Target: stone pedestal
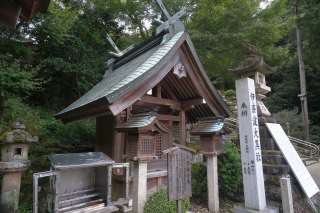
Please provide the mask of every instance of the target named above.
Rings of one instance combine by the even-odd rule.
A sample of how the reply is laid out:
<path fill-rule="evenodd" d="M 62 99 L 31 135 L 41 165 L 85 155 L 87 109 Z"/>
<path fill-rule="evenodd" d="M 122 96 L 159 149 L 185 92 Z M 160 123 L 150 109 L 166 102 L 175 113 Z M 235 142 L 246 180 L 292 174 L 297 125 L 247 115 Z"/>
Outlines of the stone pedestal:
<path fill-rule="evenodd" d="M 132 200 L 133 198 L 132 209 L 132 213 L 143 213 L 146 200 L 146 195 L 147 187 L 146 182 L 147 184 L 147 162 L 134 162 L 133 175 L 133 189 L 132 196 L 133 194 Z"/>
<path fill-rule="evenodd" d="M 245 208 L 243 204 L 241 205 L 234 205 L 234 213 L 279 213 L 279 208 L 270 206 L 266 206 L 264 209 L 260 210 L 256 210 Z"/>
<path fill-rule="evenodd" d="M 21 172 L 14 172 L 12 173 L 5 173 L 3 176 L 1 192 L 1 204 L 2 208 L 8 212 L 15 212 L 18 208 L 19 194 L 20 190 L 21 176 Z"/>
<path fill-rule="evenodd" d="M 209 212 L 212 213 L 219 213 L 219 197 L 218 178 L 218 171 L 217 156 L 207 156 L 207 176 L 208 196 L 208 204 Z"/>

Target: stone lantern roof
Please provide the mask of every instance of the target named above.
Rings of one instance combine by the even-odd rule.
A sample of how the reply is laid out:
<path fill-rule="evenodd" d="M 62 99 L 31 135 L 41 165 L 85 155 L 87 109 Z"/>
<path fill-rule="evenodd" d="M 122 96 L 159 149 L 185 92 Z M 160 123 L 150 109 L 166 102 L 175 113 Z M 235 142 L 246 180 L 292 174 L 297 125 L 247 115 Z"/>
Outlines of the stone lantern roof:
<path fill-rule="evenodd" d="M 246 59 L 238 64 L 235 69 L 229 69 L 230 73 L 235 76 L 241 78 L 241 76 L 247 74 L 247 73 L 258 72 L 262 73 L 265 75 L 275 73 L 278 67 L 279 66 L 273 67 L 268 66 L 264 61 L 262 56 L 261 58 L 260 58 L 254 54 L 256 50 L 256 46 L 250 45 L 246 48 L 246 54 L 248 55 Z"/>
<path fill-rule="evenodd" d="M 1 142 L 1 139 L 3 143 L 23 143 L 38 142 L 38 136 L 31 137 L 33 136 L 29 133 L 25 131 L 26 127 L 26 122 L 24 119 L 20 118 L 16 118 L 12 123 L 11 128 L 12 126 L 13 131 L 5 133 L 4 134 L 0 139 Z"/>

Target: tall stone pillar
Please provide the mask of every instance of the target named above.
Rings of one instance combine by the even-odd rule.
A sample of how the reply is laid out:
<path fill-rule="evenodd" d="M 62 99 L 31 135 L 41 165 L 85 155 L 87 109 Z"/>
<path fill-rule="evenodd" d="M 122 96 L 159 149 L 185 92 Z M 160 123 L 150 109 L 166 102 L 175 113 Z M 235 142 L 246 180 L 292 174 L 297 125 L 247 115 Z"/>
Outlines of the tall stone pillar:
<path fill-rule="evenodd" d="M 253 154 L 260 160 L 260 164 L 265 163 L 263 159 L 264 147 L 262 146 L 266 141 L 263 136 L 268 133 L 266 127 L 261 127 L 261 121 L 267 122 L 266 121 L 265 117 L 270 118 L 270 113 L 261 100 L 265 98 L 265 94 L 270 91 L 270 88 L 266 86 L 265 75 L 273 73 L 276 71 L 277 67 L 270 67 L 264 62 L 262 57 L 260 58 L 254 55 L 256 48 L 250 44 L 246 49 L 247 59 L 242 62 L 234 69 L 229 71 L 234 75 L 242 79 L 236 81 L 236 82 L 239 126 L 239 133 L 240 137 L 246 136 L 245 130 L 249 128 L 245 121 L 241 122 L 244 110 L 250 110 L 250 115 L 252 112 L 251 123 L 254 127 L 254 135 L 251 139 L 248 134 L 246 139 L 240 138 L 241 150 L 241 158 L 245 157 L 245 151 L 248 155 L 252 152 L 258 152 Z M 244 186 L 245 208 L 251 208 L 255 211 L 260 212 L 258 211 L 276 212 L 280 210 L 269 207 L 265 208 L 269 210 L 263 210 L 263 205 L 257 205 L 261 202 L 264 202 L 264 206 L 266 205 L 264 181 L 264 175 L 265 169 L 263 164 L 263 172 L 259 173 L 257 164 L 253 164 L 256 168 L 255 175 L 259 174 L 260 175 L 256 180 L 262 182 L 260 186 L 263 186 L 263 190 L 261 189 L 255 192 L 245 186 L 251 184 L 245 183 L 249 179 L 244 177 L 247 175 L 252 176 L 252 172 L 249 168 L 250 162 L 255 162 L 247 158 L 248 162 L 244 162 L 242 158 L 244 179 Z M 253 79 L 252 83 L 253 91 L 243 91 L 240 86 L 240 81 L 250 78 Z M 238 100 L 245 92 L 250 93 L 246 96 L 250 97 L 250 101 L 244 102 L 244 106 L 242 101 Z M 235 212 L 249 212 L 241 206 L 235 206 Z M 259 200 L 259 202 L 254 202 L 249 205 L 249 200 L 253 201 L 255 194 Z M 258 189 L 260 187 L 253 187 L 256 182 L 252 182 L 251 187 Z M 263 191 L 263 196 L 258 193 Z M 244 164 L 244 163 L 247 163 L 247 169 Z M 253 194 L 246 196 L 251 192 Z M 250 120 L 246 121 L 250 123 Z M 248 169 L 250 173 L 248 173 Z"/>
<path fill-rule="evenodd" d="M 1 199 L 0 204 L 2 209 L 6 212 L 17 212 L 18 208 L 21 178 L 21 173 L 27 169 L 31 163 L 28 159 L 28 152 L 29 142 L 38 142 L 38 137 L 32 137 L 29 133 L 24 130 L 26 128 L 25 123 L 26 125 L 25 119 L 18 118 L 13 121 L 12 125 L 13 131 L 11 132 L 4 133 L 4 145 L 2 151 L 2 160 L 0 163 L 0 171 L 4 173 L 2 181 L 1 195 Z"/>
<path fill-rule="evenodd" d="M 271 91 L 271 88 L 266 85 L 265 75 L 272 74 L 277 71 L 277 67 L 271 67 L 266 64 L 262 58 L 255 55 L 256 47 L 250 44 L 246 49 L 247 58 L 237 65 L 236 69 L 229 70 L 233 75 L 239 78 L 246 78 L 248 77 L 254 80 L 254 84 L 256 95 L 256 108 L 258 115 L 259 134 L 260 140 L 260 146 L 262 159 L 265 184 L 265 191 L 267 200 L 271 202 L 282 202 L 281 198 L 280 179 L 284 176 L 289 176 L 291 180 L 291 184 L 300 187 L 298 184 L 281 152 L 274 141 L 266 126 L 266 123 L 276 123 L 275 119 L 271 118 L 271 114 L 265 106 L 262 101 L 266 97 L 265 95 Z M 300 209 L 304 212 L 312 212 L 312 211 L 299 195 L 295 188 L 297 187 L 292 187 L 292 193 L 293 201 L 295 204 L 295 208 Z"/>
<path fill-rule="evenodd" d="M 218 177 L 218 172 L 217 155 L 213 156 L 208 155 L 207 158 L 207 174 L 208 200 L 209 198 L 208 203 L 209 212 L 212 213 L 219 213 L 219 196 Z"/>
<path fill-rule="evenodd" d="M 135 213 L 143 213 L 144 208 L 146 200 L 146 195 L 147 187 L 146 182 L 147 184 L 147 162 L 136 162 L 135 160 L 134 164 L 133 173 L 133 197 L 132 212 Z"/>

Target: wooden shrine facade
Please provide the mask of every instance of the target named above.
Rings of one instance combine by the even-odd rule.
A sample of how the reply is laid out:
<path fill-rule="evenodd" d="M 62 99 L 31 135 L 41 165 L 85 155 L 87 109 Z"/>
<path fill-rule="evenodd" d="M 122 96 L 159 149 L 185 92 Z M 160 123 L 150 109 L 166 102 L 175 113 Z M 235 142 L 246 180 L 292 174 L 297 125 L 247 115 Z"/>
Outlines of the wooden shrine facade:
<path fill-rule="evenodd" d="M 134 114 L 156 108 L 157 118 L 161 124 L 170 131 L 164 133 L 160 131 L 156 136 L 155 154 L 159 158 L 148 162 L 147 187 L 148 195 L 162 188 L 167 187 L 167 156 L 160 152 L 171 147 L 173 140 L 173 124 L 179 124 L 180 144 L 185 145 L 186 133 L 186 123 L 196 123 L 198 118 L 220 116 L 230 117 L 232 113 L 212 84 L 201 63 L 188 33 L 182 31 L 176 33 L 166 44 L 160 45 L 164 34 L 159 34 L 151 37 L 144 42 L 118 58 L 112 60 L 108 67 L 104 79 L 82 97 L 55 116 L 66 124 L 71 122 L 96 116 L 96 132 L 95 151 L 104 153 L 117 162 L 130 162 L 126 156 L 128 134 L 115 130 L 130 121 L 130 117 Z M 116 168 L 113 172 L 113 190 L 121 198 L 125 190 L 123 171 Z"/>

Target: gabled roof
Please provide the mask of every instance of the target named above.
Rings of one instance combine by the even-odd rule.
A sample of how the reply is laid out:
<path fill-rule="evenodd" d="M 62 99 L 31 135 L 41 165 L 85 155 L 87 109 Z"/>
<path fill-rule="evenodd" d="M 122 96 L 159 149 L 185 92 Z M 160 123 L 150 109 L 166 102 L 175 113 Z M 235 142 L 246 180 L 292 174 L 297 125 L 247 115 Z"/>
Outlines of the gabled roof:
<path fill-rule="evenodd" d="M 128 121 L 125 123 L 119 126 L 114 128 L 116 131 L 121 132 L 125 132 L 129 133 L 130 132 L 137 133 L 141 133 L 146 132 L 150 130 L 152 131 L 156 131 L 162 133 L 167 133 L 171 131 L 171 130 L 164 126 L 159 120 L 157 116 L 157 113 L 151 111 L 139 112 L 137 113 L 133 111 L 131 111 L 131 115 Z"/>
<path fill-rule="evenodd" d="M 210 97 L 213 98 L 215 103 L 219 105 L 223 114 L 227 117 L 231 116 L 232 113 L 212 84 L 205 71 L 195 50 L 188 33 L 184 32 L 179 32 L 172 37 L 167 43 L 162 46 L 160 44 L 162 40 L 163 34 L 151 37 L 119 58 L 114 62 L 113 71 L 82 97 L 54 116 L 58 119 L 63 119 L 64 123 L 70 122 L 84 118 L 101 116 L 99 115 L 111 114 L 109 106 L 141 85 L 149 79 L 157 74 L 172 58 L 182 45 L 186 46 L 189 54 L 199 73 L 210 93 Z M 125 109 L 127 106 L 123 109 L 119 109 L 120 111 Z"/>
<path fill-rule="evenodd" d="M 224 120 L 222 116 L 216 116 L 218 117 L 199 118 L 200 122 L 196 128 L 194 130 L 190 132 L 190 134 L 197 135 L 202 135 L 207 134 L 212 135 L 216 134 L 220 132 L 229 133 L 231 133 L 231 130 L 228 129 L 225 125 L 225 124 Z"/>

